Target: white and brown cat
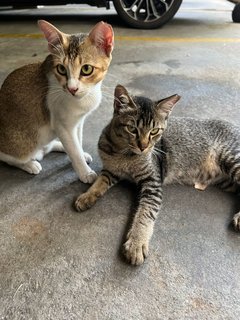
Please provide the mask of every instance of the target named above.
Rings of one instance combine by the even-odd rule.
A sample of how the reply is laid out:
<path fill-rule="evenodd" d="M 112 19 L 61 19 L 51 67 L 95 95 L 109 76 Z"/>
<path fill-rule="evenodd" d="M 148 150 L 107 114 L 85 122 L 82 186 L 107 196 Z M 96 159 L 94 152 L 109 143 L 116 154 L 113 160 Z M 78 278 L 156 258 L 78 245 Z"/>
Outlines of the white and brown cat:
<path fill-rule="evenodd" d="M 41 20 L 38 23 L 48 42 L 48 48 L 50 53 L 43 62 L 26 65 L 12 72 L 5 80 L 0 90 L 0 160 L 24 170 L 32 174 L 38 174 L 42 168 L 39 162 L 44 155 L 52 151 L 66 151 L 80 180 L 86 183 L 91 183 L 96 179 L 96 174 L 87 164 L 92 160 L 91 156 L 83 151 L 82 144 L 82 134 L 84 120 L 89 113 L 98 107 L 101 101 L 101 84 L 111 62 L 114 38 L 112 27 L 108 23 L 100 22 L 87 34 L 64 34 L 47 21 Z"/>

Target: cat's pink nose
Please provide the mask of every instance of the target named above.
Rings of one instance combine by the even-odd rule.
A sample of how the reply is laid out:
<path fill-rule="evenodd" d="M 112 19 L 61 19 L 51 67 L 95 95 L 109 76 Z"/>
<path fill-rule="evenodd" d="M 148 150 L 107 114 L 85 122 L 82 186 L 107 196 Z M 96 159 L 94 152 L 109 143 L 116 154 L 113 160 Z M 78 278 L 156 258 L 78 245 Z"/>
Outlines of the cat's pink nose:
<path fill-rule="evenodd" d="M 75 95 L 75 94 L 78 90 L 78 88 L 74 87 L 67 87 L 68 91 L 73 95 Z"/>
<path fill-rule="evenodd" d="M 142 152 L 143 151 L 148 147 L 148 144 L 142 143 L 140 145 L 139 143 L 139 148 Z"/>

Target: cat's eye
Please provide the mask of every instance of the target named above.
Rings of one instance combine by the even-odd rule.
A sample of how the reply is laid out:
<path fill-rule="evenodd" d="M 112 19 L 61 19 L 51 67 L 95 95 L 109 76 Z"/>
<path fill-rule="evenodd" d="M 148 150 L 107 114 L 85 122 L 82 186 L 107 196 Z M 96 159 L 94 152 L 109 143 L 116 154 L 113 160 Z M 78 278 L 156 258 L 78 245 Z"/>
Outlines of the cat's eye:
<path fill-rule="evenodd" d="M 56 68 L 57 68 L 57 72 L 62 75 L 66 75 L 67 73 L 67 71 L 65 67 L 63 66 L 65 65 L 59 64 L 58 64 Z"/>
<path fill-rule="evenodd" d="M 131 125 L 125 127 L 127 128 L 127 129 L 130 133 L 135 134 L 137 133 L 137 128 L 133 126 L 129 126 Z"/>
<path fill-rule="evenodd" d="M 160 129 L 158 128 L 153 128 L 150 133 L 151 135 L 155 135 L 159 133 Z"/>
<path fill-rule="evenodd" d="M 92 74 L 94 69 L 94 67 L 90 65 L 87 64 L 82 66 L 80 74 L 83 76 L 88 76 Z"/>

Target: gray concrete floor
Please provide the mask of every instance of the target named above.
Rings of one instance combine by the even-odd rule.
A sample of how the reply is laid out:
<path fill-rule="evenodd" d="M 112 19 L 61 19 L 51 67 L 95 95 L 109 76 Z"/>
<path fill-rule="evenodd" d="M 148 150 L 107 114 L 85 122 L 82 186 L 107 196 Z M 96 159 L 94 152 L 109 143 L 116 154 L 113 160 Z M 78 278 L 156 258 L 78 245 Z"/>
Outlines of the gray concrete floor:
<path fill-rule="evenodd" d="M 134 192 L 129 184 L 122 184 L 115 187 L 89 211 L 83 214 L 76 213 L 72 207 L 73 198 L 88 188 L 77 179 L 66 154 L 50 154 L 42 161 L 43 172 L 37 177 L 0 163 L 0 318 L 6 320 L 34 319 L 41 320 L 86 319 L 133 320 L 178 319 L 239 319 L 240 311 L 239 300 L 240 288 L 239 269 L 240 235 L 232 231 L 229 225 L 232 216 L 239 208 L 236 197 L 213 188 L 200 192 L 186 186 L 169 186 L 164 189 L 164 202 L 151 243 L 150 254 L 144 265 L 137 267 L 129 266 L 121 256 L 120 251 L 131 215 Z M 107 12 L 102 9 L 86 7 L 79 15 L 74 8 L 53 8 L 6 13 L 0 11 L 0 83 L 15 68 L 31 62 L 42 60 L 48 54 L 44 38 L 36 38 L 31 34 L 40 34 L 36 23 L 38 18 L 43 18 L 53 23 L 65 32 L 87 32 L 98 20 L 105 20 L 112 24 L 115 31 L 116 41 L 112 64 L 103 85 L 104 99 L 98 110 L 87 119 L 84 132 L 85 149 L 94 156 L 92 167 L 99 172 L 101 165 L 97 150 L 97 141 L 102 128 L 110 119 L 112 112 L 112 96 L 115 85 L 121 83 L 132 92 L 158 98 L 177 93 L 183 98 L 172 114 L 183 116 L 193 116 L 199 118 L 219 117 L 239 124 L 240 118 L 239 102 L 240 94 L 239 58 L 240 46 L 239 25 L 231 22 L 232 4 L 224 0 L 204 1 L 185 0 L 174 20 L 163 28 L 149 31 L 129 29 L 122 23 L 113 10 Z"/>

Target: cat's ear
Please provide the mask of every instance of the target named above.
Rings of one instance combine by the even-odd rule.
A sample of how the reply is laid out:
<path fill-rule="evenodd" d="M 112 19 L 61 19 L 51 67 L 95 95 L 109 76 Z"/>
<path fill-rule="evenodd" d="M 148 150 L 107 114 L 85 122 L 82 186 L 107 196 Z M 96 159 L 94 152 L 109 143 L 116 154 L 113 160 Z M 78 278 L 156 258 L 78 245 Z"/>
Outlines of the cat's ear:
<path fill-rule="evenodd" d="M 178 95 L 176 94 L 166 98 L 159 101 L 158 102 L 156 107 L 158 111 L 162 114 L 167 118 L 168 116 L 172 111 L 177 102 L 179 101 L 181 97 Z"/>
<path fill-rule="evenodd" d="M 59 31 L 58 29 L 48 22 L 44 20 L 39 20 L 38 23 L 38 25 L 40 29 L 43 33 L 45 37 L 48 42 L 48 48 L 51 53 L 57 53 L 55 52 L 59 49 L 55 48 L 59 45 L 63 45 L 66 41 L 66 37 L 67 35 Z"/>
<path fill-rule="evenodd" d="M 102 22 L 97 23 L 94 28 L 90 31 L 89 36 L 90 39 L 92 43 L 109 57 L 110 56 L 113 49 L 114 43 L 114 35 L 112 27 L 108 24 L 101 21 Z"/>
<path fill-rule="evenodd" d="M 129 109 L 132 109 L 132 100 L 130 97 L 126 88 L 121 85 L 117 85 L 115 89 L 114 96 L 114 111 L 118 113 L 122 111 L 125 111 Z"/>

